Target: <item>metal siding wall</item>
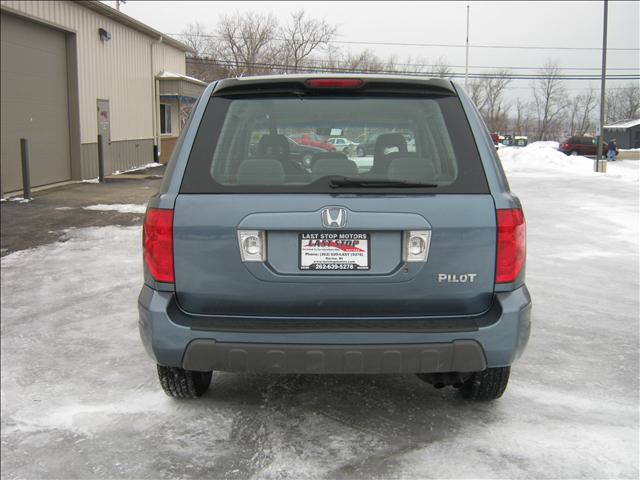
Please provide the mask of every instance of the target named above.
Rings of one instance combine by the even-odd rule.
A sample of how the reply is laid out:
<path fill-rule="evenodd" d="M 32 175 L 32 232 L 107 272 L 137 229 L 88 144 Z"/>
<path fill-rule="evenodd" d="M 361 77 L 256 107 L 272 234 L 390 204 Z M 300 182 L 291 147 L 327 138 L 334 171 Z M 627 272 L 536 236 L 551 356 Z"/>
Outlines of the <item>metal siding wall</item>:
<path fill-rule="evenodd" d="M 92 179 L 98 177 L 98 166 L 97 143 L 81 144 L 81 163 L 82 179 Z M 107 173 L 105 168 L 105 174 L 109 174 L 114 172 Z"/>
<path fill-rule="evenodd" d="M 153 139 L 121 141 L 111 142 L 111 161 L 105 163 L 105 174 L 110 175 L 117 171 L 122 172 L 136 166 L 141 166 L 153 162 Z M 97 143 L 87 143 L 81 145 L 81 153 L 83 178 L 89 179 L 98 177 L 98 168 Z"/>
<path fill-rule="evenodd" d="M 154 49 L 154 55 L 153 59 L 154 63 L 154 70 L 157 74 L 162 70 L 171 72 L 173 73 L 186 74 L 186 62 L 184 53 L 176 49 L 165 44 L 160 43 L 157 48 Z"/>
<path fill-rule="evenodd" d="M 195 85 L 190 83 L 184 82 L 183 85 L 182 95 L 193 97 L 195 99 L 199 98 L 199 97 L 204 90 L 205 86 Z"/>
<path fill-rule="evenodd" d="M 185 74 L 185 53 L 179 50 L 103 16 L 74 2 L 64 1 L 53 2 L 1 0 L 2 6 L 77 33 L 81 144 L 95 143 L 97 135 L 96 102 L 98 98 L 108 99 L 110 103 L 112 141 L 152 139 L 154 135 L 153 120 L 154 77 L 162 70 Z M 135 165 L 135 160 L 121 157 L 115 170 L 123 170 Z M 85 160 L 87 148 L 82 145 L 82 162 L 89 170 L 83 170 L 83 178 L 90 178 L 92 171 Z M 100 27 L 110 32 L 112 37 L 109 42 L 102 42 L 97 34 Z"/>

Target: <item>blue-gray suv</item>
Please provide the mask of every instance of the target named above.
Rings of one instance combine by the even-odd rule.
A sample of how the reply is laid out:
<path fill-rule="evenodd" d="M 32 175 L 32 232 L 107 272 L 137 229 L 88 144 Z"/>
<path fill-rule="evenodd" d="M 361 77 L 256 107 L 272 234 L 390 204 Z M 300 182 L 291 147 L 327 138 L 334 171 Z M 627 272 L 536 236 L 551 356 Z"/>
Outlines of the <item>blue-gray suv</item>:
<path fill-rule="evenodd" d="M 525 283 L 525 223 L 520 201 L 511 193 L 490 137 L 474 105 L 456 83 L 438 79 L 360 75 L 288 75 L 221 80 L 209 85 L 197 102 L 173 152 L 160 192 L 150 199 L 144 222 L 144 285 L 139 297 L 139 328 L 146 351 L 156 363 L 160 382 L 168 396 L 198 397 L 208 389 L 213 371 L 312 374 L 368 374 L 413 373 L 437 387 L 454 386 L 466 398 L 486 401 L 500 397 L 506 388 L 512 363 L 520 356 L 529 338 L 531 302 Z M 291 154 L 289 138 L 310 131 L 325 139 L 339 137 L 351 140 L 376 135 L 374 154 L 362 157 L 341 152 L 315 152 L 313 162 L 302 162 Z M 407 149 L 407 135 L 416 143 Z"/>

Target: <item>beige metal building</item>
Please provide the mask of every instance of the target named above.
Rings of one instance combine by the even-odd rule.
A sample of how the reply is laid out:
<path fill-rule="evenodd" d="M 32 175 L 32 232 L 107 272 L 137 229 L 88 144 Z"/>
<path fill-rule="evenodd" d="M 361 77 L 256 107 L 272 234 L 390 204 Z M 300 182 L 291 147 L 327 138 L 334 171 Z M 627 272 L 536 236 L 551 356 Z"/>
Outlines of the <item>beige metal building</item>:
<path fill-rule="evenodd" d="M 32 187 L 73 180 L 97 177 L 97 136 L 101 133 L 105 141 L 105 170 L 107 174 L 146 164 L 160 158 L 165 158 L 180 130 L 186 109 L 198 96 L 205 84 L 185 76 L 185 45 L 100 2 L 94 1 L 18 1 L 0 0 L 1 38 L 1 118 L 1 179 L 3 192 L 21 190 L 19 138 L 28 138 Z"/>

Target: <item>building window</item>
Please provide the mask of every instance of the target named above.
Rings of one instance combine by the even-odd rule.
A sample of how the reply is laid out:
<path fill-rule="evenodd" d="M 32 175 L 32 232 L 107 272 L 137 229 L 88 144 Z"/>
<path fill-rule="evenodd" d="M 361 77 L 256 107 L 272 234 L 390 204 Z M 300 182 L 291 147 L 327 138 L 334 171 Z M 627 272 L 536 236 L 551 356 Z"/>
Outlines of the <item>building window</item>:
<path fill-rule="evenodd" d="M 171 105 L 165 104 L 160 104 L 160 124 L 161 134 L 172 134 L 171 123 Z"/>

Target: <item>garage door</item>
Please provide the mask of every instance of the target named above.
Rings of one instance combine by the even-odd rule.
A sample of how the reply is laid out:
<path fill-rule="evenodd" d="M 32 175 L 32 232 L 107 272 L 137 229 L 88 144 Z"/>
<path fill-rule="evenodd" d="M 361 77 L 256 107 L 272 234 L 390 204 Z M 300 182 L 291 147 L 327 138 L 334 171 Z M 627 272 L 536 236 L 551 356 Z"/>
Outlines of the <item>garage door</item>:
<path fill-rule="evenodd" d="M 0 88 L 1 118 L 1 173 L 3 192 L 20 190 L 22 183 L 21 176 L 19 138 L 27 138 L 29 142 L 31 179 L 32 187 L 71 179 L 67 90 L 67 66 L 65 33 L 3 12 L 0 16 L 1 22 L 1 50 L 0 55 L 1 71 Z"/>

